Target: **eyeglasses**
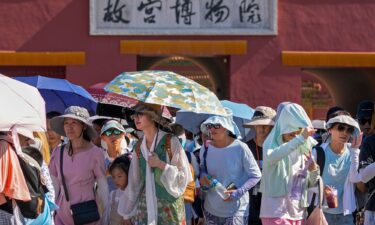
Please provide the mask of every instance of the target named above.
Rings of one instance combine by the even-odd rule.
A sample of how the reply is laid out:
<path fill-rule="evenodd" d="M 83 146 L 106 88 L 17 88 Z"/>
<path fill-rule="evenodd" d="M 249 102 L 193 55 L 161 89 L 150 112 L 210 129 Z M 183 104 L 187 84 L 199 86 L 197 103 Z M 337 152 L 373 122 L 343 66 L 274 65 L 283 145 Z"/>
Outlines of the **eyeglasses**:
<path fill-rule="evenodd" d="M 345 131 L 351 134 L 354 132 L 354 127 L 341 124 L 338 124 L 337 129 L 339 132 L 343 132 Z"/>
<path fill-rule="evenodd" d="M 116 129 L 112 129 L 114 130 L 108 130 L 104 132 L 104 136 L 105 135 L 109 137 L 114 134 L 115 135 L 120 135 L 122 132 Z"/>
<path fill-rule="evenodd" d="M 135 112 L 132 116 L 131 114 L 131 119 L 134 120 L 136 118 L 142 117 L 144 114 L 143 112 Z"/>
<path fill-rule="evenodd" d="M 206 128 L 209 129 L 213 128 L 215 129 L 219 129 L 223 126 L 220 124 L 206 124 Z"/>
<path fill-rule="evenodd" d="M 362 118 L 358 119 L 359 124 L 363 126 L 364 125 L 367 123 L 371 124 L 371 118 Z"/>

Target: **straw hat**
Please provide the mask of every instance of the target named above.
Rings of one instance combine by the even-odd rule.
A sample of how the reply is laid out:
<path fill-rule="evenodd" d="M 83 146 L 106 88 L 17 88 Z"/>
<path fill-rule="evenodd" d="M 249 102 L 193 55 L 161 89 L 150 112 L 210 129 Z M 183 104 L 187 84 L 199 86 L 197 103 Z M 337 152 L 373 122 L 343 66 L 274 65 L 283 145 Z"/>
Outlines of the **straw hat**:
<path fill-rule="evenodd" d="M 170 120 L 164 117 L 162 111 L 162 106 L 158 105 L 145 103 L 141 103 L 133 107 L 134 112 L 139 112 L 143 113 L 147 115 L 156 123 L 162 126 L 163 127 L 169 127 L 170 123 Z"/>
<path fill-rule="evenodd" d="M 55 117 L 51 120 L 51 126 L 54 131 L 59 134 L 63 136 L 66 136 L 63 125 L 65 118 L 69 118 L 78 120 L 87 125 L 87 129 L 85 131 L 87 135 L 91 140 L 96 138 L 97 137 L 97 133 L 93 127 L 92 123 L 89 120 L 90 117 L 88 112 L 87 109 L 77 106 L 69 106 L 65 111 L 63 115 Z"/>

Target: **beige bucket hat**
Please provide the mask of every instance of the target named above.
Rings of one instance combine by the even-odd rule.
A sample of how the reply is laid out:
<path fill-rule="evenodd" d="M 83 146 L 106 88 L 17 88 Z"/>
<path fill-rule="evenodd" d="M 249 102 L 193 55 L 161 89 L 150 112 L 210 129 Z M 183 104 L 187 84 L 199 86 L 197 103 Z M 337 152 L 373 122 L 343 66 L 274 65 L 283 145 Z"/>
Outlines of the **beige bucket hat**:
<path fill-rule="evenodd" d="M 275 110 L 269 107 L 265 106 L 258 106 L 256 108 L 252 118 L 250 121 L 250 122 L 243 124 L 243 127 L 247 128 L 258 125 L 268 125 L 272 126 L 275 125 L 275 121 L 274 121 L 276 114 Z"/>
<path fill-rule="evenodd" d="M 51 128 L 57 133 L 63 136 L 66 136 L 63 125 L 65 118 L 69 118 L 78 120 L 82 122 L 87 125 L 86 133 L 88 137 L 92 140 L 95 139 L 98 135 L 89 119 L 90 117 L 89 113 L 88 113 L 87 109 L 84 108 L 79 106 L 69 106 L 65 111 L 63 115 L 55 117 L 51 120 Z"/>

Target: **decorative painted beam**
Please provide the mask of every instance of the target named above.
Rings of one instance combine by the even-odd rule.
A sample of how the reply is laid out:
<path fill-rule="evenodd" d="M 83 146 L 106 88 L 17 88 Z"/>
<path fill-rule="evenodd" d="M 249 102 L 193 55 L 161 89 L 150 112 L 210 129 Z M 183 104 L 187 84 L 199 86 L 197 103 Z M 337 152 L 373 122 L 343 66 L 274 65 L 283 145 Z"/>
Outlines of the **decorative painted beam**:
<path fill-rule="evenodd" d="M 54 66 L 77 65 L 84 65 L 86 60 L 85 59 L 85 52 L 20 52 L 4 51 L 0 51 L 0 66 Z"/>
<path fill-rule="evenodd" d="M 219 40 L 218 41 L 212 40 L 207 40 L 202 41 L 194 40 L 183 40 L 179 41 L 167 40 L 122 40 L 120 44 L 120 50 L 121 54 L 130 54 L 153 55 L 189 55 L 193 56 L 210 55 L 243 55 L 247 54 L 247 40 L 223 40 L 225 41 Z"/>
<path fill-rule="evenodd" d="M 297 51 L 282 51 L 282 64 L 286 66 L 311 67 L 371 67 L 375 67 L 375 52 L 319 52 Z"/>

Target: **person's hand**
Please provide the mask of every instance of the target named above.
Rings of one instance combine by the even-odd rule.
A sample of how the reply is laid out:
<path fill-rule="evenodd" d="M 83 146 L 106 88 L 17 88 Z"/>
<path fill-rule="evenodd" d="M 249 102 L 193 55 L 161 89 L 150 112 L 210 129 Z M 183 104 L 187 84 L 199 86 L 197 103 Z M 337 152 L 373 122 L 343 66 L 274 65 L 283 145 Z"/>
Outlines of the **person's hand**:
<path fill-rule="evenodd" d="M 201 176 L 199 181 L 202 186 L 210 187 L 209 186 L 211 185 L 211 181 L 209 180 L 207 176 Z"/>
<path fill-rule="evenodd" d="M 130 219 L 126 219 L 125 221 L 125 218 L 122 222 L 122 225 L 132 225 L 132 223 Z"/>
<path fill-rule="evenodd" d="M 199 218 L 198 221 L 197 225 L 204 225 L 204 223 L 205 223 L 203 218 Z"/>
<path fill-rule="evenodd" d="M 358 149 L 360 146 L 362 142 L 363 132 L 361 132 L 359 136 L 355 136 L 352 141 L 351 144 L 351 148 Z"/>
<path fill-rule="evenodd" d="M 157 167 L 155 168 L 160 168 L 161 170 L 165 170 L 164 169 L 166 165 L 166 163 L 159 159 L 158 155 L 155 153 L 151 153 L 151 154 L 148 158 L 148 163 L 150 167 L 154 168 Z"/>
<path fill-rule="evenodd" d="M 305 154 L 304 154 L 306 158 L 305 159 L 305 163 L 307 164 L 308 168 L 308 169 L 310 172 L 315 171 L 318 169 L 318 165 L 315 161 L 312 156 L 311 151 L 309 153 Z"/>
<path fill-rule="evenodd" d="M 233 200 L 231 196 L 231 194 L 235 192 L 237 190 L 230 189 L 232 190 L 228 190 L 223 193 L 228 194 L 229 194 L 229 197 L 225 199 L 223 200 L 227 202 L 229 201 L 232 201 Z"/>
<path fill-rule="evenodd" d="M 310 136 L 314 134 L 316 130 L 315 129 L 310 127 L 307 127 L 303 129 L 302 134 L 304 138 L 305 139 L 306 139 Z"/>

